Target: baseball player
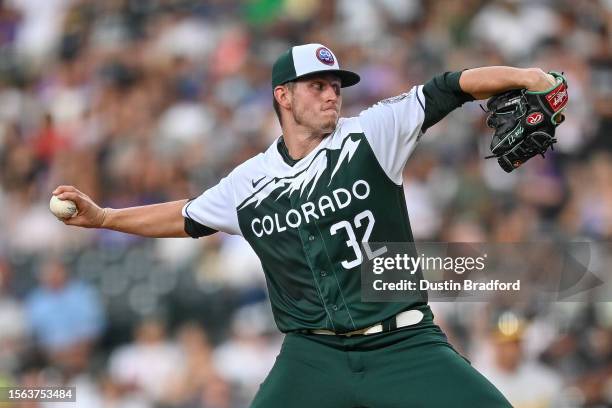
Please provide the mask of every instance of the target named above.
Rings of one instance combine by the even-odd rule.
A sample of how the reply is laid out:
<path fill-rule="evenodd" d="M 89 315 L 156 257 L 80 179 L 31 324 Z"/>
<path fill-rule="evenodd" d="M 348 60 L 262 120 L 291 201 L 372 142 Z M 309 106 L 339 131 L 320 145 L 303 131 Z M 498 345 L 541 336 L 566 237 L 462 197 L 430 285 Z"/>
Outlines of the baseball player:
<path fill-rule="evenodd" d="M 540 92 L 550 90 L 557 84 L 556 78 L 538 69 L 488 67 L 444 73 L 400 95 L 382 101 L 350 118 L 341 118 L 342 88 L 357 84 L 361 78 L 355 73 L 341 69 L 334 53 L 322 44 L 307 44 L 290 48 L 277 59 L 271 71 L 274 103 L 283 133 L 268 149 L 238 166 L 217 184 L 194 199 L 121 209 L 100 208 L 88 196 L 71 186 L 59 186 L 52 194 L 76 202 L 79 215 L 63 221 L 70 226 L 105 228 L 148 237 L 202 237 L 219 231 L 244 236 L 262 261 L 276 324 L 286 336 L 276 363 L 253 401 L 252 407 L 316 407 L 320 408 L 387 407 L 511 407 L 502 394 L 454 350 L 436 324 L 427 302 L 420 296 L 404 302 L 365 303 L 360 300 L 360 264 L 377 253 L 363 249 L 361 242 L 413 242 L 402 184 L 402 174 L 405 164 L 425 131 L 464 102 L 488 97 L 514 88 Z"/>

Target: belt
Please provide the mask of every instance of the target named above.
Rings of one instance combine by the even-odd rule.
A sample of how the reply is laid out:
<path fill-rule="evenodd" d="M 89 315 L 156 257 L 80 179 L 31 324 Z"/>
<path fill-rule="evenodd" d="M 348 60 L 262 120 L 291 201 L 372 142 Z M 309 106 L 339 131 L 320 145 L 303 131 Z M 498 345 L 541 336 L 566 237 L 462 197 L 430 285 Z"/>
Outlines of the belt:
<path fill-rule="evenodd" d="M 394 316 L 376 324 L 368 327 L 349 332 L 339 333 L 331 330 L 323 329 L 316 329 L 308 330 L 309 333 L 323 335 L 337 335 L 349 337 L 355 335 L 369 335 L 384 332 L 392 331 L 396 329 L 417 324 L 422 320 L 424 316 L 423 312 L 416 310 L 409 310 L 401 312 Z"/>

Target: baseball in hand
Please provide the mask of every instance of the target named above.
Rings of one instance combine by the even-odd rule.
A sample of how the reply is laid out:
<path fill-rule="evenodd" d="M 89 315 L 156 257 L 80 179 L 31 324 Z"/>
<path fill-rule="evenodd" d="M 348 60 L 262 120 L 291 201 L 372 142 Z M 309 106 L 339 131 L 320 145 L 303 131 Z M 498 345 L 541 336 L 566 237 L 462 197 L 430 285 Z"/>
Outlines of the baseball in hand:
<path fill-rule="evenodd" d="M 50 201 L 49 207 L 52 213 L 58 218 L 63 219 L 67 219 L 72 217 L 77 214 L 77 209 L 76 205 L 73 201 L 67 200 L 60 200 L 57 196 L 53 195 Z"/>

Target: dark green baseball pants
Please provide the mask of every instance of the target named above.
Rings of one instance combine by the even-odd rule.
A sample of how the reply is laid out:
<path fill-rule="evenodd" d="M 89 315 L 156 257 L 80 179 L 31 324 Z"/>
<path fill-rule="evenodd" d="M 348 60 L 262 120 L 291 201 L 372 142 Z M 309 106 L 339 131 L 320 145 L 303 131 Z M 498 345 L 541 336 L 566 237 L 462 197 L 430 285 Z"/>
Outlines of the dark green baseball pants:
<path fill-rule="evenodd" d="M 436 325 L 431 323 L 412 328 L 405 328 L 389 333 L 350 337 L 293 333 L 287 334 L 280 353 L 271 372 L 261 386 L 252 404 L 251 408 L 355 408 L 359 407 L 378 408 L 511 408 L 510 404 L 497 389 L 448 344 L 444 335 Z"/>

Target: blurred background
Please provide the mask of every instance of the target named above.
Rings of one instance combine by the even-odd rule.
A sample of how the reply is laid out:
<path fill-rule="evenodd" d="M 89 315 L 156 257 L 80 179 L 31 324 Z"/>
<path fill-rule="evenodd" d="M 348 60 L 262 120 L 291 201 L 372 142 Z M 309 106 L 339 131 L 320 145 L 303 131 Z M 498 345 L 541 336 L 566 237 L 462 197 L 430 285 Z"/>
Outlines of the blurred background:
<path fill-rule="evenodd" d="M 536 158 L 511 175 L 503 172 L 494 160 L 484 160 L 491 137 L 478 103 L 469 103 L 427 132 L 407 166 L 405 178 L 406 201 L 417 241 L 512 242 L 547 240 L 610 241 L 612 234 L 612 0 L 526 1 L 426 0 L 0 0 L 0 353 L 0 385 L 63 384 L 77 386 L 77 407 L 245 408 L 273 363 L 282 339 L 272 321 L 260 264 L 243 239 L 220 234 L 204 239 L 146 239 L 102 230 L 82 230 L 62 225 L 47 210 L 51 192 L 59 184 L 74 184 L 103 206 L 124 207 L 197 196 L 242 161 L 263 150 L 281 133 L 271 105 L 270 68 L 274 59 L 291 45 L 319 41 L 333 49 L 343 66 L 361 73 L 362 83 L 344 91 L 343 116 L 351 116 L 379 100 L 403 92 L 441 72 L 485 65 L 511 65 L 564 71 L 569 81 L 570 102 L 565 123 L 557 130 L 558 143 L 546 159 Z M 502 302 L 433 305 L 434 312 L 456 346 L 520 408 L 569 407 L 612 407 L 612 304 L 600 300 L 610 299 L 611 287 L 590 302 L 541 305 L 536 300 L 511 306 Z M 612 263 L 609 251 L 599 257 L 606 266 Z"/>

